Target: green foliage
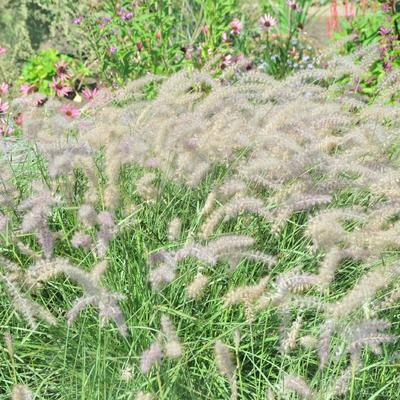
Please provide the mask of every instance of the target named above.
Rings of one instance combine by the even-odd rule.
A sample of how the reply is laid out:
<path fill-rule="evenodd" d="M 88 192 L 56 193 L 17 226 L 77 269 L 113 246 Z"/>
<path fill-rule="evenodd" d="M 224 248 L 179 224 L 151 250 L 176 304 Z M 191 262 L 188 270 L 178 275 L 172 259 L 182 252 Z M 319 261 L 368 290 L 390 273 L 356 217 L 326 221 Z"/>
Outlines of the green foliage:
<path fill-rule="evenodd" d="M 0 58 L 0 81 L 5 81 L 10 83 L 19 76 L 24 62 L 43 46 L 56 48 L 59 52 L 85 58 L 84 54 L 88 53 L 88 48 L 76 30 L 72 29 L 72 20 L 74 15 L 90 13 L 93 8 L 91 0 L 77 2 L 70 0 L 0 0 L 0 46 L 6 47 L 8 51 L 6 55 Z"/>
<path fill-rule="evenodd" d="M 400 14 L 393 10 L 389 9 L 386 11 L 370 12 L 342 22 L 343 26 L 343 31 L 336 34 L 336 38 L 345 40 L 343 52 L 350 54 L 369 45 L 376 43 L 380 49 L 380 55 L 372 62 L 368 73 L 360 78 L 355 87 L 358 91 L 368 96 L 372 99 L 377 95 L 377 88 L 383 81 L 389 73 L 396 69 L 400 68 L 400 36 L 398 26 L 400 18 Z M 396 102 L 399 96 L 393 96 L 392 101 Z M 350 36 L 350 41 L 345 39 Z M 348 83 L 348 78 L 343 81 Z"/>
<path fill-rule="evenodd" d="M 32 85 L 35 85 L 40 92 L 48 94 L 52 92 L 50 88 L 50 83 L 52 82 L 52 78 L 56 75 L 56 69 L 55 65 L 62 60 L 68 62 L 69 69 L 73 77 L 72 82 L 74 87 L 77 82 L 84 77 L 89 76 L 90 72 L 88 68 L 71 57 L 66 55 L 61 54 L 56 50 L 51 48 L 41 51 L 26 61 L 22 69 L 22 75 L 20 78 L 21 83 L 28 83 Z"/>
<path fill-rule="evenodd" d="M 121 82 L 130 77 L 138 77 L 147 72 L 158 74 L 172 73 L 186 65 L 201 66 L 208 54 L 216 49 L 221 42 L 220 36 L 233 17 L 236 7 L 236 0 L 225 0 L 216 2 L 211 0 L 203 1 L 168 0 L 168 1 L 151 0 L 132 7 L 130 2 L 117 3 L 113 0 L 106 0 L 99 12 L 84 18 L 83 23 L 76 27 L 84 33 L 100 67 L 101 74 L 111 81 Z M 203 26 L 208 26 L 208 31 L 204 32 Z"/>
<path fill-rule="evenodd" d="M 88 55 L 94 56 L 100 75 L 109 81 L 120 84 L 130 78 L 136 78 L 150 72 L 156 74 L 170 74 L 184 67 L 200 68 L 207 64 L 214 65 L 217 75 L 222 69 L 244 61 L 244 57 L 274 76 L 279 78 L 284 76 L 299 64 L 295 59 L 302 58 L 305 54 L 307 60 L 313 58 L 310 46 L 299 39 L 303 27 L 307 19 L 310 0 L 302 0 L 297 3 L 298 9 L 291 9 L 285 1 L 279 1 L 272 7 L 267 4 L 259 9 L 254 17 L 242 13 L 238 0 L 206 1 L 170 0 L 166 1 L 154 0 L 137 3 L 133 6 L 130 2 L 117 2 L 113 0 L 106 0 L 97 12 L 83 18 L 76 26 L 88 44 Z M 262 32 L 258 21 L 264 12 L 273 14 L 278 20 L 277 26 L 269 36 Z M 233 20 L 241 25 L 236 33 L 232 28 Z"/>

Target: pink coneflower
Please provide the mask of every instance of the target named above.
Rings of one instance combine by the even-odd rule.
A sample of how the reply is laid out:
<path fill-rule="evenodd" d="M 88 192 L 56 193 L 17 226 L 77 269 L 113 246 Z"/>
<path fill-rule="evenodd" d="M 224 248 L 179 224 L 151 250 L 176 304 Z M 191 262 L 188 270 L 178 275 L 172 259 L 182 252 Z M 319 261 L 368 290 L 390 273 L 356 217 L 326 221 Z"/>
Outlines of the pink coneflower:
<path fill-rule="evenodd" d="M 288 7 L 295 11 L 300 12 L 302 11 L 301 7 L 299 6 L 295 0 L 287 0 L 287 3 Z"/>
<path fill-rule="evenodd" d="M 1 46 L 0 47 L 0 55 L 2 55 L 6 53 L 7 51 L 7 49 Z"/>
<path fill-rule="evenodd" d="M 242 25 L 241 21 L 237 18 L 236 18 L 232 20 L 230 24 L 231 32 L 232 34 L 239 35 L 241 31 L 242 27 Z"/>
<path fill-rule="evenodd" d="M 59 62 L 55 64 L 56 72 L 57 75 L 62 79 L 69 79 L 72 77 L 70 73 L 68 71 L 68 65 L 67 61 L 63 60 L 60 60 Z"/>
<path fill-rule="evenodd" d="M 9 107 L 9 104 L 7 102 L 3 102 L 0 98 L 0 114 L 4 114 L 8 111 Z"/>
<path fill-rule="evenodd" d="M 25 83 L 25 84 L 20 85 L 20 92 L 24 94 L 22 95 L 29 95 L 37 91 L 37 87 L 34 85 L 30 85 Z"/>
<path fill-rule="evenodd" d="M 96 87 L 92 90 L 89 88 L 85 88 L 82 92 L 83 97 L 88 101 L 90 101 L 94 100 L 94 99 L 98 93 L 98 89 Z"/>
<path fill-rule="evenodd" d="M 7 83 L 3 82 L 0 86 L 0 94 L 7 94 L 9 90 L 9 85 Z"/>
<path fill-rule="evenodd" d="M 62 97 L 66 96 L 73 91 L 72 88 L 64 84 L 64 83 L 63 79 L 52 77 L 53 83 L 49 85 L 53 88 L 53 90 L 56 92 L 57 96 Z"/>
<path fill-rule="evenodd" d="M 264 31 L 268 31 L 273 27 L 277 25 L 277 20 L 272 16 L 268 14 L 266 14 L 259 18 L 259 23 L 261 27 Z"/>
<path fill-rule="evenodd" d="M 59 111 L 69 118 L 75 118 L 80 115 L 80 110 L 70 103 L 66 104 L 64 104 L 64 105 L 60 107 Z"/>
<path fill-rule="evenodd" d="M 243 52 L 235 57 L 234 62 L 238 64 L 243 70 L 248 70 L 252 69 L 252 61 L 247 59 L 244 55 Z"/>

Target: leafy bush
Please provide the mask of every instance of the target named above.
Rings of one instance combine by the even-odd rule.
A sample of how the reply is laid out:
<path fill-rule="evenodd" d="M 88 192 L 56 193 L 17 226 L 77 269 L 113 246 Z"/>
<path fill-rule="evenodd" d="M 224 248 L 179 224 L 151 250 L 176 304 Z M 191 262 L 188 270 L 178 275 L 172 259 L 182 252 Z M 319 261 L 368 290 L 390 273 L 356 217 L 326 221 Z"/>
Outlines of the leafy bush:
<path fill-rule="evenodd" d="M 369 69 L 368 55 L 358 63 L 358 55 L 337 57 L 326 69 L 304 70 L 280 82 L 260 72 L 243 73 L 231 86 L 226 84 L 227 69 L 218 80 L 204 72 L 182 70 L 168 78 L 146 76 L 113 93 L 105 89 L 78 110 L 65 112 L 65 104 L 53 98 L 39 108 L 31 106 L 31 97 L 24 97 L 26 152 L 16 160 L 12 152 L 0 170 L 2 189 L 0 193 L 1 219 L 1 325 L 10 332 L 5 336 L 7 351 L 0 352 L 2 391 L 29 394 L 28 386 L 38 399 L 127 398 L 150 399 L 153 392 L 159 399 L 258 399 L 290 396 L 294 392 L 301 398 L 325 400 L 343 396 L 349 399 L 396 398 L 398 390 L 398 374 L 395 342 L 399 331 L 399 205 L 398 130 L 400 126 L 400 108 L 385 104 L 395 87 L 380 85 L 380 98 L 373 105 L 341 84 L 341 96 L 335 97 L 336 83 L 344 76 L 357 77 Z M 163 80 L 157 97 L 146 101 L 142 88 L 153 80 Z"/>
<path fill-rule="evenodd" d="M 54 77 L 57 77 L 57 65 L 63 64 L 68 65 L 68 76 L 64 83 L 68 84 L 72 87 L 77 87 L 82 83 L 83 79 L 90 75 L 90 70 L 69 56 L 60 54 L 57 50 L 50 48 L 41 51 L 26 61 L 22 69 L 22 74 L 20 79 L 21 83 L 25 83 L 35 86 L 38 91 L 47 94 L 53 93 L 51 86 Z"/>

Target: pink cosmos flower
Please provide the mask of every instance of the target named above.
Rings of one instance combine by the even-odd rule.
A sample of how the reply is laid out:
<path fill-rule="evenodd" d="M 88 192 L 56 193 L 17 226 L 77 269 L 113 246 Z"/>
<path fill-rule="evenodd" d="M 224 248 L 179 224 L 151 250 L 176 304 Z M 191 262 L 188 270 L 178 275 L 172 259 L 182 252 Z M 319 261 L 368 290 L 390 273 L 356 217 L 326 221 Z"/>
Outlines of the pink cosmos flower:
<path fill-rule="evenodd" d="M 72 77 L 70 73 L 68 71 L 68 65 L 67 61 L 63 60 L 60 60 L 59 62 L 55 64 L 56 72 L 58 76 L 62 79 L 69 79 Z"/>
<path fill-rule="evenodd" d="M 260 16 L 259 23 L 260 25 L 262 30 L 267 31 L 268 31 L 273 27 L 277 25 L 277 21 L 274 17 L 269 14 L 266 14 L 261 17 Z"/>
<path fill-rule="evenodd" d="M 3 47 L 0 46 L 0 55 L 2 55 L 6 53 L 7 51 L 7 49 Z"/>
<path fill-rule="evenodd" d="M 63 79 L 52 77 L 53 83 L 49 85 L 53 88 L 53 90 L 56 92 L 57 96 L 62 97 L 66 96 L 73 91 L 72 88 L 64 84 L 64 80 Z"/>
<path fill-rule="evenodd" d="M 69 118 L 74 118 L 80 115 L 80 110 L 70 103 L 67 104 L 64 104 L 64 105 L 60 107 L 59 111 Z"/>
<path fill-rule="evenodd" d="M 8 93 L 9 89 L 9 85 L 7 83 L 3 82 L 0 86 L 0 94 L 4 94 Z"/>
<path fill-rule="evenodd" d="M 96 87 L 92 90 L 89 88 L 85 88 L 82 92 L 82 94 L 87 101 L 91 101 L 94 100 L 94 99 L 98 93 L 98 89 Z"/>
<path fill-rule="evenodd" d="M 239 35 L 241 31 L 242 27 L 242 23 L 241 22 L 238 18 L 236 18 L 232 20 L 230 24 L 231 32 L 231 33 L 235 35 Z"/>
<path fill-rule="evenodd" d="M 0 115 L 3 114 L 4 114 L 8 111 L 9 107 L 9 104 L 7 102 L 3 102 L 0 98 Z"/>
<path fill-rule="evenodd" d="M 20 90 L 23 95 L 29 95 L 37 91 L 37 87 L 34 85 L 30 85 L 25 83 L 20 86 Z"/>

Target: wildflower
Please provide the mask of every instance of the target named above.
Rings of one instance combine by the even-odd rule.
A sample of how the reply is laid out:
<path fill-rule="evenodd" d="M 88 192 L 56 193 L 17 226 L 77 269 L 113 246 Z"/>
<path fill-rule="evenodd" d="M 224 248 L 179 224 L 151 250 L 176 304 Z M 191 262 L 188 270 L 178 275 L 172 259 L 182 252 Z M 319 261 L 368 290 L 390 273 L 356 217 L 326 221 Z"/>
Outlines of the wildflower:
<path fill-rule="evenodd" d="M 14 121 L 16 125 L 21 126 L 23 125 L 23 115 L 22 113 L 18 113 L 15 117 L 14 115 Z"/>
<path fill-rule="evenodd" d="M 383 64 L 383 67 L 386 72 L 391 72 L 393 68 L 393 66 L 391 62 L 387 61 L 386 60 Z"/>
<path fill-rule="evenodd" d="M 63 97 L 66 96 L 73 91 L 72 88 L 66 85 L 65 84 L 63 79 L 59 77 L 58 78 L 52 77 L 53 83 L 50 85 L 59 97 Z"/>
<path fill-rule="evenodd" d="M 101 19 L 99 23 L 100 28 L 104 28 L 111 20 L 111 17 L 107 16 L 103 16 L 102 18 L 101 16 Z"/>
<path fill-rule="evenodd" d="M 185 58 L 188 59 L 192 59 L 193 53 L 195 49 L 194 48 L 192 45 L 189 45 L 183 48 L 185 52 Z"/>
<path fill-rule="evenodd" d="M 69 103 L 64 105 L 58 110 L 66 116 L 70 118 L 74 118 L 80 115 L 80 110 L 73 105 Z"/>
<path fill-rule="evenodd" d="M 161 39 L 161 32 L 159 31 L 158 30 L 155 34 L 155 38 L 157 39 Z"/>
<path fill-rule="evenodd" d="M 6 53 L 7 51 L 7 49 L 1 46 L 0 47 L 0 55 L 2 55 Z"/>
<path fill-rule="evenodd" d="M 235 35 L 239 35 L 241 31 L 242 27 L 242 24 L 240 20 L 236 18 L 235 19 L 234 18 L 230 24 L 231 32 L 231 33 Z"/>
<path fill-rule="evenodd" d="M 221 68 L 225 68 L 231 66 L 233 64 L 234 60 L 233 56 L 229 54 L 228 54 L 224 56 L 223 57 L 221 65 Z"/>
<path fill-rule="evenodd" d="M 82 91 L 82 94 L 87 101 L 91 101 L 94 100 L 94 99 L 98 93 L 98 89 L 95 87 L 94 89 L 86 88 Z"/>
<path fill-rule="evenodd" d="M 20 86 L 20 92 L 24 95 L 28 95 L 33 93 L 37 91 L 37 87 L 34 85 L 30 85 L 26 83 Z"/>
<path fill-rule="evenodd" d="M 109 49 L 109 53 L 112 54 L 116 53 L 118 49 L 117 48 L 116 46 L 111 46 Z"/>
<path fill-rule="evenodd" d="M 142 42 L 140 41 L 139 40 L 136 44 L 137 49 L 139 52 L 143 50 L 144 46 Z"/>
<path fill-rule="evenodd" d="M 381 8 L 384 13 L 387 13 L 391 11 L 391 6 L 389 4 L 385 3 L 383 3 Z"/>
<path fill-rule="evenodd" d="M 242 52 L 241 54 L 237 55 L 234 60 L 235 63 L 239 64 L 240 67 L 244 70 L 250 70 L 252 67 L 252 61 L 247 59 Z"/>
<path fill-rule="evenodd" d="M 123 20 L 126 21 L 132 19 L 134 15 L 133 12 L 126 12 L 122 17 Z"/>
<path fill-rule="evenodd" d="M 0 86 L 0 94 L 4 94 L 8 93 L 9 89 L 9 85 L 7 83 L 3 82 Z"/>
<path fill-rule="evenodd" d="M 79 17 L 75 17 L 73 20 L 73 24 L 78 25 L 80 25 L 82 23 L 83 19 L 83 17 L 81 16 L 77 16 Z"/>
<path fill-rule="evenodd" d="M 55 64 L 56 72 L 58 76 L 62 79 L 69 79 L 72 77 L 68 71 L 68 65 L 67 61 L 63 60 L 60 60 L 59 62 Z"/>
<path fill-rule="evenodd" d="M 381 26 L 379 30 L 380 35 L 385 36 L 391 33 L 392 32 L 391 28 L 386 28 L 388 27 Z"/>
<path fill-rule="evenodd" d="M 201 31 L 206 35 L 209 33 L 209 27 L 206 25 L 202 27 Z"/>
<path fill-rule="evenodd" d="M 287 3 L 288 7 L 295 11 L 300 12 L 302 11 L 301 7 L 297 4 L 295 0 L 287 0 Z"/>
<path fill-rule="evenodd" d="M 0 115 L 3 114 L 4 114 L 8 111 L 9 107 L 9 104 L 7 102 L 3 102 L 0 98 Z"/>
<path fill-rule="evenodd" d="M 268 31 L 273 27 L 277 25 L 277 21 L 274 17 L 269 14 L 265 14 L 264 16 L 260 17 L 259 22 L 260 25 L 263 30 Z"/>

